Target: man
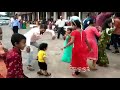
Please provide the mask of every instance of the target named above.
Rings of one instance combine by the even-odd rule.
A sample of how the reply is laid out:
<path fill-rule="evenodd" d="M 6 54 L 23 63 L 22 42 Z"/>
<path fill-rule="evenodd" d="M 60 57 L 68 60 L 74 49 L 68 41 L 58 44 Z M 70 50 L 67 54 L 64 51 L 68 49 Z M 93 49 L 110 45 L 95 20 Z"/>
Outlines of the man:
<path fill-rule="evenodd" d="M 57 39 L 61 38 L 60 37 L 60 33 L 61 34 L 64 36 L 65 32 L 64 28 L 65 24 L 65 21 L 61 15 L 60 18 L 55 24 L 56 26 L 57 24 L 58 30 L 58 34 Z"/>
<path fill-rule="evenodd" d="M 115 27 L 115 29 L 111 37 L 112 38 L 112 42 L 115 49 L 116 50 L 112 53 L 119 53 L 118 45 L 116 44 L 120 44 L 120 13 L 115 13 L 114 23 Z"/>
<path fill-rule="evenodd" d="M 16 16 L 15 14 L 14 19 L 11 24 L 13 32 L 14 33 L 18 33 L 18 29 L 20 28 L 20 24 L 17 18 L 17 14 Z"/>
<path fill-rule="evenodd" d="M 80 17 L 78 17 L 77 13 L 74 13 L 74 16 L 70 17 L 70 21 L 79 20 L 81 23 Z"/>
<path fill-rule="evenodd" d="M 55 32 L 51 30 L 49 30 L 47 29 L 47 25 L 43 24 L 41 24 L 39 29 L 39 27 L 33 28 L 25 34 L 24 35 L 26 38 L 26 47 L 27 55 L 27 59 L 28 63 L 27 61 L 28 67 L 26 67 L 30 70 L 34 70 L 32 67 L 31 63 L 33 59 L 33 55 L 32 57 L 33 53 L 33 48 L 32 50 L 31 45 L 36 47 L 37 49 L 39 46 L 39 45 L 36 41 L 42 38 L 43 33 L 48 32 L 52 34 L 52 39 L 55 39 Z"/>

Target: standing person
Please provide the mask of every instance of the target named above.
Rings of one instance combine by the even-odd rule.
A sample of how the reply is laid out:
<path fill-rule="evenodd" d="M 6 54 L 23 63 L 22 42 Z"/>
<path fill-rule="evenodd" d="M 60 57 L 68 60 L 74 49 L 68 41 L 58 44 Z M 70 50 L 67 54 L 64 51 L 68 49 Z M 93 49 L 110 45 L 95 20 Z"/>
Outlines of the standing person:
<path fill-rule="evenodd" d="M 65 33 L 64 27 L 65 25 L 65 21 L 61 15 L 60 18 L 60 19 L 54 24 L 58 26 L 58 34 L 57 39 L 61 38 L 60 37 L 60 35 L 61 33 L 64 37 Z"/>
<path fill-rule="evenodd" d="M 113 29 L 113 23 L 114 23 L 112 19 L 110 18 L 106 20 L 103 25 L 102 29 L 102 33 L 100 38 L 98 42 L 98 59 L 97 64 L 100 66 L 108 66 L 109 62 L 107 55 L 105 49 L 106 51 L 106 47 L 109 42 L 110 42 L 111 36 L 111 35 L 115 29 L 114 27 Z"/>
<path fill-rule="evenodd" d="M 47 70 L 46 56 L 46 52 L 45 51 L 47 50 L 48 44 L 46 43 L 41 43 L 39 47 L 39 51 L 37 56 L 38 58 L 38 64 L 40 69 L 41 70 L 37 72 L 37 74 L 46 76 L 50 76 L 51 74 L 52 73 L 48 73 Z"/>
<path fill-rule="evenodd" d="M 25 36 L 21 35 L 23 34 L 19 34 L 15 33 L 17 34 L 13 34 L 11 38 L 11 42 L 13 46 L 13 48 L 9 51 L 7 53 L 5 62 L 7 69 L 7 78 L 28 78 L 24 75 L 23 70 L 23 66 L 22 61 L 21 50 L 23 50 L 26 45 L 26 40 Z"/>
<path fill-rule="evenodd" d="M 14 20 L 12 22 L 12 27 L 13 33 L 18 33 L 18 29 L 20 28 L 20 24 L 17 18 L 17 16 L 14 16 Z"/>
<path fill-rule="evenodd" d="M 7 78 L 6 77 L 7 73 L 7 69 L 4 61 L 5 61 L 7 52 L 8 50 L 5 48 L 4 47 L 1 41 L 0 44 L 0 70 L 1 68 L 0 74 L 0 78 Z M 3 77 L 1 77 L 1 76 L 2 76 Z"/>
<path fill-rule="evenodd" d="M 106 19 L 110 18 L 113 14 L 112 12 L 101 12 L 98 16 L 97 14 L 96 21 L 96 26 L 99 27 L 100 26 L 101 28 Z"/>
<path fill-rule="evenodd" d="M 87 63 L 87 59 L 88 49 L 88 47 L 91 52 L 91 48 L 87 40 L 85 32 L 82 30 L 81 29 L 81 24 L 79 20 L 74 20 L 76 21 L 72 22 L 72 24 L 75 30 L 72 31 L 71 36 L 71 40 L 65 47 L 64 45 L 64 49 L 71 45 L 72 44 L 73 44 L 72 55 L 72 60 L 70 65 L 71 69 L 75 70 L 74 71 L 72 75 L 77 75 L 78 73 L 79 72 L 84 71 L 82 72 L 89 71 L 89 67 Z"/>
<path fill-rule="evenodd" d="M 115 29 L 112 35 L 112 42 L 115 49 L 116 50 L 112 53 L 119 53 L 118 44 L 117 46 L 118 42 L 120 45 L 120 13 L 115 13 L 115 18 L 114 19 L 115 23 L 114 21 Z"/>
<path fill-rule="evenodd" d="M 86 35 L 87 39 L 90 44 L 91 47 L 93 51 L 89 53 L 88 58 L 89 60 L 93 60 L 92 68 L 93 67 L 92 69 L 95 70 L 97 70 L 96 65 L 96 63 L 98 59 L 98 47 L 97 43 L 96 38 L 95 36 L 100 37 L 101 33 L 99 32 L 98 31 L 96 27 L 94 25 L 94 21 L 92 19 L 87 22 L 89 22 L 88 25 L 89 25 L 85 30 Z"/>
<path fill-rule="evenodd" d="M 49 30 L 47 29 L 47 25 L 41 24 L 40 27 L 32 28 L 31 30 L 24 34 L 24 35 L 26 38 L 26 44 L 27 58 L 27 62 L 28 68 L 27 66 L 28 70 L 34 71 L 32 70 L 34 70 L 31 64 L 31 63 L 33 59 L 33 50 L 31 46 L 32 45 L 36 47 L 37 48 L 39 48 L 39 45 L 36 41 L 42 38 L 43 33 L 48 32 L 51 34 L 52 34 L 52 39 L 55 39 L 55 32 L 53 30 Z"/>
<path fill-rule="evenodd" d="M 88 12 L 87 17 L 83 22 L 83 30 L 85 30 L 89 25 L 90 24 L 86 23 L 92 19 L 92 15 L 93 14 L 89 13 Z"/>
<path fill-rule="evenodd" d="M 60 59 L 64 62 L 66 62 L 70 63 L 71 61 L 72 55 L 72 51 L 73 45 L 72 45 L 68 46 L 68 47 L 64 49 L 62 58 Z M 64 46 L 66 46 L 70 40 L 71 38 L 70 33 L 71 35 L 72 29 L 73 28 L 67 28 L 67 31 L 65 37 Z"/>

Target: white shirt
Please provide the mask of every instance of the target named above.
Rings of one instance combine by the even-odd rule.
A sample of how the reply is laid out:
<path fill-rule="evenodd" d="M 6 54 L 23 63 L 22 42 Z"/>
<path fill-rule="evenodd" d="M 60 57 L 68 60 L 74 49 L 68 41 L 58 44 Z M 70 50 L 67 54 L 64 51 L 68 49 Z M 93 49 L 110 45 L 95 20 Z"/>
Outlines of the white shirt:
<path fill-rule="evenodd" d="M 32 42 L 35 42 L 40 39 L 41 39 L 42 35 L 40 35 L 40 31 L 39 27 L 35 27 L 37 28 L 32 28 L 31 30 L 24 34 L 24 35 L 26 38 L 26 46 L 30 46 L 31 41 Z M 55 36 L 55 32 L 52 30 L 50 30 L 46 29 L 45 33 L 48 32 L 52 34 L 52 36 Z"/>
<path fill-rule="evenodd" d="M 65 25 L 65 20 L 63 19 L 61 20 L 60 18 L 55 24 L 59 26 L 57 27 L 64 27 Z"/>
<path fill-rule="evenodd" d="M 72 16 L 71 18 L 70 16 L 70 21 L 79 20 L 81 22 L 80 18 L 77 16 Z"/>

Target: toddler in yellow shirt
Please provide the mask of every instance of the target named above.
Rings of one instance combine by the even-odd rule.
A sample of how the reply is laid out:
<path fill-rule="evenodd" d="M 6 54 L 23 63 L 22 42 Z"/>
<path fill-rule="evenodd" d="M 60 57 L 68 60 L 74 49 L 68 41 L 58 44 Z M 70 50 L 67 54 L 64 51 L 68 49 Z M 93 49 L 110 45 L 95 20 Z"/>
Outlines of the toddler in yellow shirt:
<path fill-rule="evenodd" d="M 39 47 L 39 51 L 37 56 L 38 60 L 38 64 L 40 69 L 41 70 L 36 73 L 39 75 L 50 76 L 51 74 L 52 73 L 48 73 L 47 70 L 46 56 L 46 52 L 45 51 L 47 50 L 48 44 L 46 43 L 41 43 Z"/>

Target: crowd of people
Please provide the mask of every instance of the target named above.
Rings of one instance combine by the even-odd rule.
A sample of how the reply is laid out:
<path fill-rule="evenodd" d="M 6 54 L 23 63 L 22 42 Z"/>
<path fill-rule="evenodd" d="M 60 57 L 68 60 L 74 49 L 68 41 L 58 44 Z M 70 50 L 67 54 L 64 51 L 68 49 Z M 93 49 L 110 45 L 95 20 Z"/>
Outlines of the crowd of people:
<path fill-rule="evenodd" d="M 105 67 L 109 65 L 109 60 L 106 53 L 106 49 L 111 51 L 110 47 L 112 44 L 115 49 L 113 53 L 119 53 L 118 45 L 119 47 L 120 45 L 120 13 L 118 12 L 102 12 L 95 17 L 90 13 L 88 13 L 87 17 L 82 21 L 79 17 L 75 15 L 70 18 L 70 23 L 66 24 L 72 26 L 66 29 L 68 30 L 64 30 L 64 27 L 66 23 L 62 16 L 55 22 L 50 21 L 49 20 L 47 24 L 44 20 L 41 24 L 34 28 L 33 28 L 23 35 L 18 33 L 18 30 L 19 26 L 17 18 L 15 17 L 13 23 L 12 21 L 12 26 L 13 34 L 11 38 L 11 42 L 13 46 L 12 50 L 7 50 L 2 44 L 1 42 L 0 47 L 0 58 L 3 59 L 7 69 L 7 73 L 6 77 L 9 78 L 28 78 L 23 72 L 23 66 L 22 61 L 21 50 L 25 50 L 27 54 L 26 56 L 27 58 L 27 69 L 31 71 L 35 70 L 31 64 L 31 63 L 33 59 L 33 51 L 34 51 L 30 45 L 35 46 L 38 50 L 37 58 L 38 62 L 39 69 L 41 69 L 36 73 L 39 75 L 49 76 L 52 74 L 47 71 L 46 54 L 46 52 L 48 45 L 47 43 L 43 43 L 39 44 L 35 41 L 41 39 L 45 32 L 50 32 L 48 33 L 52 34 L 53 41 L 56 37 L 55 31 L 53 30 L 57 29 L 57 39 L 61 38 L 60 37 L 60 34 L 62 34 L 64 40 L 64 45 L 63 49 L 61 46 L 61 50 L 63 50 L 63 54 L 61 58 L 61 61 L 65 62 L 70 63 L 70 67 L 73 71 L 72 75 L 75 76 L 81 73 L 82 72 L 84 72 L 92 70 L 97 70 L 97 63 L 99 66 L 103 66 Z M 86 61 L 91 60 L 93 61 L 92 66 L 93 67 L 89 67 L 88 62 Z M 2 29 L 0 29 L 0 34 L 2 34 Z"/>

